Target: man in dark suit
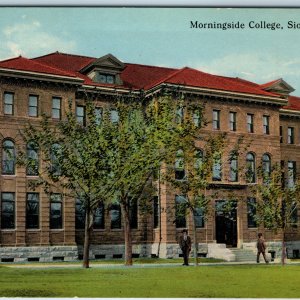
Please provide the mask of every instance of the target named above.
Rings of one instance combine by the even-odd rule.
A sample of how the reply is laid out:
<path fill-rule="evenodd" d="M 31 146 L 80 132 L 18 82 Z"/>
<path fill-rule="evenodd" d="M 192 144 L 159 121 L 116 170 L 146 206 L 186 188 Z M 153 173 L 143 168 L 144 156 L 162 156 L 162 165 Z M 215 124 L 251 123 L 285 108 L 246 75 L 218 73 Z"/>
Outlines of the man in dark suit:
<path fill-rule="evenodd" d="M 260 254 L 262 254 L 264 259 L 266 263 L 270 263 L 269 262 L 266 258 L 265 252 L 266 250 L 266 245 L 261 232 L 260 234 L 259 232 L 258 236 L 257 245 L 257 263 L 259 263 Z"/>
<path fill-rule="evenodd" d="M 191 250 L 191 239 L 189 235 L 188 234 L 188 230 L 186 229 L 185 228 L 182 232 L 182 234 L 179 239 L 179 245 L 182 251 L 183 255 L 184 263 L 182 264 L 188 266 L 189 264 L 188 262 L 189 258 L 189 254 Z"/>

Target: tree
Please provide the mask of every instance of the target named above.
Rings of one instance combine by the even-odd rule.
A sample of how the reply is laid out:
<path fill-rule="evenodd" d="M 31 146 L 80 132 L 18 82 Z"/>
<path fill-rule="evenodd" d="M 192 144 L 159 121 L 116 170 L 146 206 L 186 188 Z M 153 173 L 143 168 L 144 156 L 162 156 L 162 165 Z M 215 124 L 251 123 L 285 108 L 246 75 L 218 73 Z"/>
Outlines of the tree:
<path fill-rule="evenodd" d="M 93 215 L 100 202 L 105 203 L 111 194 L 108 182 L 110 151 L 110 147 L 106 138 L 109 128 L 107 120 L 103 119 L 100 124 L 95 113 L 94 107 L 91 102 L 87 102 L 86 107 L 86 124 L 77 121 L 73 111 L 71 100 L 66 115 L 66 119 L 60 121 L 55 124 L 51 123 L 48 117 L 44 115 L 42 120 L 38 126 L 30 124 L 21 132 L 26 146 L 29 145 L 26 151 L 20 151 L 19 160 L 19 164 L 25 165 L 28 171 L 33 172 L 33 170 L 39 179 L 30 181 L 30 187 L 34 189 L 39 186 L 43 187 L 45 192 L 50 196 L 55 192 L 59 192 L 66 196 L 79 199 L 85 212 L 84 246 L 83 255 L 83 267 L 89 268 L 89 258 L 90 236 L 93 223 Z M 37 153 L 41 157 L 42 165 L 38 169 L 38 164 Z M 34 149 L 37 155 L 32 155 Z"/>
<path fill-rule="evenodd" d="M 125 265 L 132 265 L 132 237 L 130 219 L 131 208 L 134 204 L 139 203 L 140 207 L 146 204 L 144 200 L 149 200 L 149 195 L 151 195 L 153 190 L 152 186 L 153 172 L 160 168 L 161 163 L 167 158 L 170 152 L 168 146 L 176 140 L 178 135 L 174 123 L 174 113 L 172 99 L 170 96 L 163 96 L 152 100 L 146 103 L 127 101 L 120 99 L 115 104 L 118 115 L 116 122 L 111 122 L 110 133 L 108 138 L 111 149 L 112 159 L 109 160 L 111 172 L 111 186 L 120 205 L 122 213 L 125 244 Z"/>
<path fill-rule="evenodd" d="M 175 203 L 176 218 L 175 222 L 189 215 L 192 215 L 193 241 L 193 246 L 195 265 L 198 266 L 198 244 L 196 231 L 197 225 L 197 217 L 200 213 L 204 219 L 207 219 L 210 211 L 210 203 L 214 195 L 208 196 L 207 191 L 214 175 L 220 176 L 221 170 L 221 156 L 226 143 L 225 135 L 221 133 L 219 134 L 204 134 L 198 131 L 207 124 L 203 117 L 203 112 L 204 106 L 196 105 L 192 102 L 179 100 L 177 102 L 177 127 L 178 137 L 175 143 L 172 144 L 172 155 L 168 157 L 167 164 L 168 166 L 163 178 L 174 187 L 184 197 L 180 203 Z M 202 149 L 199 148 L 199 142 L 203 145 Z"/>
<path fill-rule="evenodd" d="M 253 205 L 254 205 L 256 212 L 255 218 L 258 224 L 262 225 L 266 228 L 271 230 L 276 233 L 279 231 L 282 235 L 282 255 L 281 260 L 283 266 L 285 264 L 286 250 L 286 236 L 290 229 L 297 225 L 297 209 L 300 205 L 300 185 L 298 179 L 292 170 L 289 170 L 288 181 L 285 183 L 284 173 L 281 167 L 276 163 L 272 169 L 266 168 L 264 161 L 259 169 L 258 177 L 261 181 L 252 187 L 252 191 L 257 200 Z"/>

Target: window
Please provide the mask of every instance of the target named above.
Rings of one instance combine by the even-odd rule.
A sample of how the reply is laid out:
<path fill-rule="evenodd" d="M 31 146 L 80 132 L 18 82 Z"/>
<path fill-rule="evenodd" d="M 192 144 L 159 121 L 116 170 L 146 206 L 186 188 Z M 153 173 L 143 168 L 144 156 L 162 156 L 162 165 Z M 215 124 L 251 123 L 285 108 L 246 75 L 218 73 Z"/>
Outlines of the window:
<path fill-rule="evenodd" d="M 26 228 L 31 229 L 35 229 L 39 228 L 39 194 L 37 193 L 27 193 L 26 213 Z"/>
<path fill-rule="evenodd" d="M 288 127 L 288 144 L 294 144 L 294 127 Z"/>
<path fill-rule="evenodd" d="M 121 211 L 120 204 L 112 204 L 110 209 L 111 225 L 111 229 L 120 229 L 121 227 Z"/>
<path fill-rule="evenodd" d="M 39 164 L 38 153 L 38 145 L 33 142 L 29 142 L 27 145 L 27 155 L 28 163 L 26 171 L 26 174 L 30 176 L 34 176 L 38 175 Z"/>
<path fill-rule="evenodd" d="M 76 198 L 75 209 L 75 228 L 78 229 L 84 229 L 85 227 L 85 208 L 83 204 L 83 202 L 80 198 Z"/>
<path fill-rule="evenodd" d="M 183 123 L 184 117 L 184 109 L 181 105 L 180 107 L 177 107 L 176 112 L 176 123 L 180 124 Z"/>
<path fill-rule="evenodd" d="M 115 109 L 111 109 L 110 112 L 110 116 L 111 122 L 116 124 L 117 123 L 119 122 L 119 115 L 117 110 Z"/>
<path fill-rule="evenodd" d="M 201 149 L 197 149 L 199 150 L 196 150 L 195 155 L 195 169 L 197 169 L 201 171 L 202 166 L 203 162 L 203 151 Z"/>
<path fill-rule="evenodd" d="M 281 125 L 280 128 L 280 143 L 283 143 L 283 129 Z"/>
<path fill-rule="evenodd" d="M 256 199 L 254 198 L 248 198 L 247 201 L 247 214 L 248 224 L 248 228 L 255 228 L 257 227 L 256 218 Z"/>
<path fill-rule="evenodd" d="M 15 227 L 15 193 L 7 192 L 3 192 L 1 195 L 1 228 L 4 229 L 14 229 Z"/>
<path fill-rule="evenodd" d="M 52 118 L 55 119 L 61 119 L 61 98 L 55 97 L 53 97 L 52 100 Z"/>
<path fill-rule="evenodd" d="M 113 84 L 115 83 L 115 76 L 110 74 L 101 73 L 100 72 L 98 76 L 99 80 L 100 83 Z"/>
<path fill-rule="evenodd" d="M 288 161 L 288 180 L 287 184 L 289 188 L 293 188 L 295 183 L 296 177 L 296 162 L 294 161 Z"/>
<path fill-rule="evenodd" d="M 229 180 L 232 182 L 237 182 L 238 180 L 238 157 L 236 153 L 231 153 L 230 160 L 229 158 L 230 165 Z"/>
<path fill-rule="evenodd" d="M 186 226 L 186 200 L 184 196 L 180 195 L 176 195 L 175 198 L 175 214 L 176 220 L 175 218 L 176 228 L 185 228 Z"/>
<path fill-rule="evenodd" d="M 236 131 L 236 117 L 237 113 L 235 112 L 230 112 L 229 116 L 230 118 L 230 131 Z"/>
<path fill-rule="evenodd" d="M 218 130 L 220 129 L 220 111 L 218 110 L 213 110 L 213 129 Z"/>
<path fill-rule="evenodd" d="M 263 118 L 263 133 L 268 135 L 269 134 L 270 134 L 269 119 L 271 117 L 267 116 L 264 115 Z"/>
<path fill-rule="evenodd" d="M 255 183 L 256 181 L 256 172 L 255 161 L 255 157 L 253 153 L 248 153 L 246 157 L 246 169 L 247 167 L 246 174 L 246 181 L 249 183 Z"/>
<path fill-rule="evenodd" d="M 200 111 L 196 109 L 196 110 L 193 111 L 193 122 L 196 127 L 201 127 L 201 115 Z"/>
<path fill-rule="evenodd" d="M 175 165 L 175 179 L 180 180 L 184 179 L 185 178 L 184 161 L 184 155 L 182 150 L 178 150 L 176 154 Z"/>
<path fill-rule="evenodd" d="M 3 144 L 2 159 L 2 174 L 8 175 L 12 175 L 15 174 L 15 165 L 16 161 L 15 154 L 15 147 L 14 142 L 13 142 L 10 140 L 4 140 L 2 146 Z"/>
<path fill-rule="evenodd" d="M 96 210 L 95 209 L 94 218 L 93 228 L 96 229 L 104 229 L 105 227 L 105 217 L 104 219 L 105 211 L 103 202 L 100 202 Z"/>
<path fill-rule="evenodd" d="M 62 203 L 62 195 L 60 194 L 58 194 L 54 193 L 56 194 L 51 194 L 50 199 L 50 229 L 62 229 L 63 225 Z"/>
<path fill-rule="evenodd" d="M 201 208 L 197 207 L 196 209 L 195 207 L 194 213 L 194 217 L 196 228 L 204 228 L 205 223 L 204 222 L 204 212 L 203 208 Z"/>
<path fill-rule="evenodd" d="M 269 155 L 268 154 L 264 154 L 262 158 L 262 162 L 263 178 L 263 182 L 265 183 L 269 182 L 271 173 L 271 160 Z"/>
<path fill-rule="evenodd" d="M 254 131 L 254 115 L 252 114 L 247 114 L 247 129 L 248 133 L 253 133 Z"/>
<path fill-rule="evenodd" d="M 154 228 L 158 228 L 159 226 L 159 200 L 158 196 L 154 196 L 153 199 L 153 214 Z"/>
<path fill-rule="evenodd" d="M 298 213 L 297 204 L 295 201 L 291 206 L 290 222 L 291 222 L 292 227 L 297 227 L 298 221 Z"/>
<path fill-rule="evenodd" d="M 77 122 L 82 124 L 85 125 L 85 107 L 83 106 L 76 106 L 76 118 Z"/>
<path fill-rule="evenodd" d="M 214 154 L 213 163 L 213 181 L 221 181 L 222 179 L 222 170 L 221 155 L 220 153 L 216 153 Z"/>
<path fill-rule="evenodd" d="M 14 113 L 14 95 L 13 93 L 5 92 L 4 95 L 4 114 L 7 115 L 13 115 Z"/>
<path fill-rule="evenodd" d="M 129 215 L 130 223 L 130 228 L 135 229 L 139 228 L 138 227 L 138 208 L 137 201 L 130 199 Z"/>
<path fill-rule="evenodd" d="M 53 144 L 51 148 L 51 170 L 50 170 L 52 175 L 55 176 L 60 176 L 61 174 L 61 169 L 59 161 L 59 157 L 61 154 L 61 146 L 58 144 Z"/>
<path fill-rule="evenodd" d="M 31 117 L 37 117 L 38 115 L 38 96 L 36 95 L 29 95 L 28 111 L 28 115 Z"/>
<path fill-rule="evenodd" d="M 100 124 L 102 119 L 103 109 L 99 107 L 96 107 L 95 110 L 95 121 L 98 126 Z"/>

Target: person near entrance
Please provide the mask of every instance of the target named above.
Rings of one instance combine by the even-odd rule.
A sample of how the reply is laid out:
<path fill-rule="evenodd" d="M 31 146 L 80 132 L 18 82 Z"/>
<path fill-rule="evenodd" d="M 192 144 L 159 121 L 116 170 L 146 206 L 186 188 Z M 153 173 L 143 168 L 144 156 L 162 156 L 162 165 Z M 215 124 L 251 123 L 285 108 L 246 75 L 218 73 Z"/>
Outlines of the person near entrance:
<path fill-rule="evenodd" d="M 269 262 L 266 258 L 265 252 L 266 250 L 266 244 L 263 238 L 262 232 L 258 234 L 257 247 L 257 263 L 259 263 L 260 258 L 260 254 L 262 254 L 264 259 L 266 263 L 270 263 Z"/>
<path fill-rule="evenodd" d="M 182 232 L 182 234 L 179 239 L 179 245 L 182 251 L 183 255 L 184 263 L 182 264 L 188 266 L 189 264 L 189 254 L 191 250 L 191 239 L 189 235 L 188 234 L 188 230 L 186 229 L 185 228 Z"/>

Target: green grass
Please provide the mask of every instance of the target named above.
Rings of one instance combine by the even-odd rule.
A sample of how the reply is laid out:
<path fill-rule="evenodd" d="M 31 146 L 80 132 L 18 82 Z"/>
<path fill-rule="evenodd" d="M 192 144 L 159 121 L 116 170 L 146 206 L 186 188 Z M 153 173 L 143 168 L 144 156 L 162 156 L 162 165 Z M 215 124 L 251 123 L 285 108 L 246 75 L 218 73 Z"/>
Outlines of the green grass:
<path fill-rule="evenodd" d="M 222 297 L 229 298 L 241 297 L 268 298 L 298 298 L 300 293 L 299 283 L 300 273 L 300 266 L 294 265 L 287 266 L 273 265 L 237 265 L 235 266 L 223 266 L 177 267 L 137 268 L 121 267 L 106 269 L 98 268 L 82 269 L 78 268 L 74 269 L 22 269 L 3 267 L 0 273 L 0 297 L 102 297 L 175 297 L 218 298 Z"/>

